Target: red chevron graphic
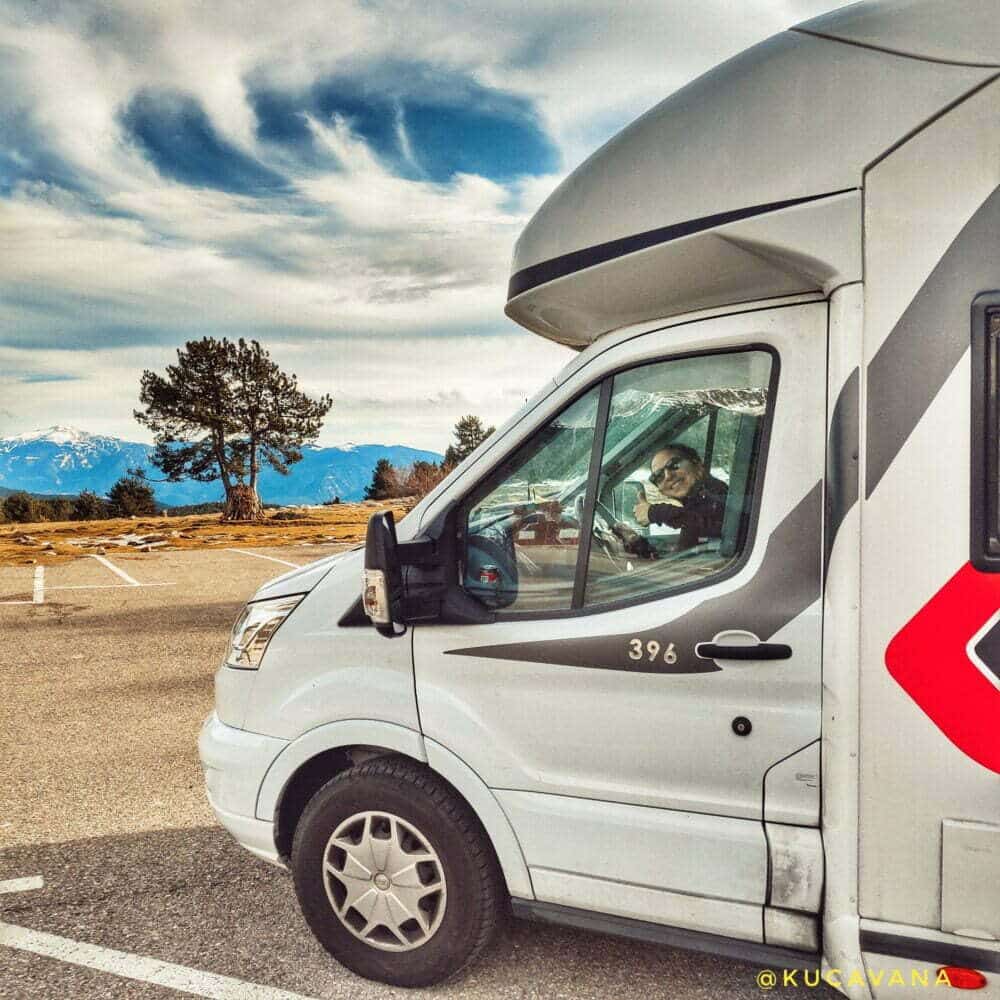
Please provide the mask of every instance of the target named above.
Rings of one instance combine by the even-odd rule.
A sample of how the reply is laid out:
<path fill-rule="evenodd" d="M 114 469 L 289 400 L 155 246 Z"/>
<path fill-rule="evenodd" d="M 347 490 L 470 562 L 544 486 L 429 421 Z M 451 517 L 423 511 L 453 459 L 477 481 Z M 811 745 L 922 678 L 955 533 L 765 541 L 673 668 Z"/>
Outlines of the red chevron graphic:
<path fill-rule="evenodd" d="M 929 600 L 893 638 L 886 650 L 885 663 L 891 675 L 953 744 L 977 762 L 1000 774 L 1000 689 L 990 679 L 987 671 L 970 658 L 967 648 L 971 641 L 1000 610 L 1000 574 L 980 573 L 968 562 Z"/>

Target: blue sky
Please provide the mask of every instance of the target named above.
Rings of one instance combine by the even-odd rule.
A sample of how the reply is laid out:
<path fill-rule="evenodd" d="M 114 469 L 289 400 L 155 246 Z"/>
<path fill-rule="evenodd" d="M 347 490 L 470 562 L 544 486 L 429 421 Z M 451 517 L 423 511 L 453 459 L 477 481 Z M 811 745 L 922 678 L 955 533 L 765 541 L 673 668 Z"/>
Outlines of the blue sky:
<path fill-rule="evenodd" d="M 569 352 L 520 330 L 502 315 L 512 245 L 526 220 L 565 174 L 630 120 L 697 75 L 754 42 L 837 4 L 836 0 L 634 0 L 626 5 L 593 2 L 555 3 L 361 0 L 351 3 L 160 0 L 0 0 L 0 410 L 0 436 L 58 423 L 137 440 L 145 437 L 131 417 L 143 368 L 163 369 L 183 341 L 204 335 L 257 337 L 312 393 L 332 392 L 335 403 L 320 440 L 401 443 L 443 450 L 456 419 L 468 411 L 501 422 L 567 360 Z"/>

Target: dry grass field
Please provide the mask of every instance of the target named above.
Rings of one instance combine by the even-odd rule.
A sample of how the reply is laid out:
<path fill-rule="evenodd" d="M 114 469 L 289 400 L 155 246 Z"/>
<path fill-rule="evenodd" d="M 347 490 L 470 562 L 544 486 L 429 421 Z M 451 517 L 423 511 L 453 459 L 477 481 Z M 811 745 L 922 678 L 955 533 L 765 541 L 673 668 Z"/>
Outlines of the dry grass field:
<path fill-rule="evenodd" d="M 28 564 L 57 565 L 87 555 L 139 551 L 300 545 L 363 542 L 369 517 L 378 510 L 393 510 L 398 521 L 413 505 L 415 501 L 408 499 L 346 503 L 331 506 L 290 508 L 265 511 L 265 519 L 257 523 L 228 523 L 217 514 L 82 521 L 22 523 L 0 523 L 0 564 Z"/>

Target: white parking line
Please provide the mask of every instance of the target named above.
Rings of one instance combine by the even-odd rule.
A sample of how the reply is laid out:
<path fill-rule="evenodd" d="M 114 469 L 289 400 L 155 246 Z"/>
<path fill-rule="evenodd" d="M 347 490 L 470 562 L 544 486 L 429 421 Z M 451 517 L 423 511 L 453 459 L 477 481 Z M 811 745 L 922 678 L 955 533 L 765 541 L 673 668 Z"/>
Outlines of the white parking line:
<path fill-rule="evenodd" d="M 134 584 L 112 584 L 108 585 L 61 585 L 51 586 L 47 588 L 50 591 L 108 589 L 133 589 Z M 157 587 L 168 587 L 177 585 L 173 582 L 158 582 L 154 583 L 139 584 L 142 588 Z"/>
<path fill-rule="evenodd" d="M 107 559 L 100 555 L 93 554 L 89 555 L 124 580 L 130 585 L 136 587 L 143 586 L 139 582 L 132 577 L 123 570 L 113 564 Z"/>
<path fill-rule="evenodd" d="M 231 548 L 225 550 L 257 558 L 267 560 L 294 568 L 301 568 L 301 564 L 298 564 L 274 557 L 239 549 Z"/>
<path fill-rule="evenodd" d="M 191 995 L 219 1000 L 312 1000 L 303 995 L 206 972 L 147 957 L 114 950 L 50 934 L 0 922 L 0 945 L 100 971 L 131 980 L 150 983 Z"/>
<path fill-rule="evenodd" d="M 0 881 L 0 894 L 15 893 L 39 889 L 44 887 L 44 879 L 40 876 L 31 876 L 3 881 Z"/>
<path fill-rule="evenodd" d="M 11 605 L 23 605 L 40 604 L 44 603 L 44 566 L 38 565 L 34 568 L 33 581 L 32 600 L 18 600 L 0 601 L 0 605 L 8 606 Z"/>

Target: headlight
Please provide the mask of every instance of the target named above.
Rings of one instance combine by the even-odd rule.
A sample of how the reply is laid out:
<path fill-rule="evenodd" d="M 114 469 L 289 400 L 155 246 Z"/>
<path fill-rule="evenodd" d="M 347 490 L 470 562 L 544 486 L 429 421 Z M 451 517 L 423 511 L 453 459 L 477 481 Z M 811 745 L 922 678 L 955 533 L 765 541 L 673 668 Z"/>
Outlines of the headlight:
<path fill-rule="evenodd" d="M 282 623 L 305 595 L 295 595 L 247 604 L 233 627 L 226 663 L 230 667 L 245 669 L 258 669 L 269 641 Z"/>

